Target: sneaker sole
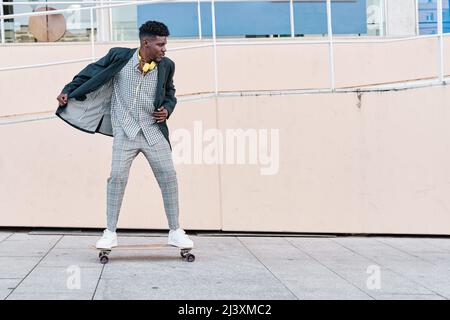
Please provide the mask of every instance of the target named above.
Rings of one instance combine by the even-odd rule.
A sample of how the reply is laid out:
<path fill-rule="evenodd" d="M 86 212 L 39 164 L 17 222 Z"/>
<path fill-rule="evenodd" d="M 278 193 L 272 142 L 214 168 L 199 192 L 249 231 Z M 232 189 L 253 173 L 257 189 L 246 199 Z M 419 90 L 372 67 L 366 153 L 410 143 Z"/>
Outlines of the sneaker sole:
<path fill-rule="evenodd" d="M 113 248 L 118 246 L 117 242 L 116 244 L 114 244 L 110 247 L 98 247 L 96 244 L 96 248 L 99 249 L 104 249 L 109 250 Z"/>
<path fill-rule="evenodd" d="M 170 242 L 168 242 L 168 245 L 174 246 L 179 248 L 182 249 L 192 249 L 195 247 L 193 246 L 184 246 L 176 243 Z"/>

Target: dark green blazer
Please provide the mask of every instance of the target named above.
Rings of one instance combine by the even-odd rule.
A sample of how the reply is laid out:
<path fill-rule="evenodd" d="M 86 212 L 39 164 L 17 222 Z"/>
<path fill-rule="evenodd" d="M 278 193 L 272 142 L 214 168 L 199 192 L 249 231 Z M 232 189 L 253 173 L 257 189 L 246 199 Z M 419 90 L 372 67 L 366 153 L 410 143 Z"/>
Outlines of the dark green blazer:
<path fill-rule="evenodd" d="M 75 76 L 72 81 L 63 88 L 62 92 L 68 94 L 68 101 L 66 105 L 58 107 L 56 111 L 56 115 L 63 120 L 73 126 L 81 130 L 92 134 L 98 132 L 109 136 L 113 135 L 111 120 L 111 113 L 112 79 L 127 63 L 137 49 L 123 48 L 118 47 L 110 49 L 107 55 L 95 62 L 88 65 Z M 165 56 L 158 64 L 158 79 L 154 104 L 155 109 L 164 106 L 168 111 L 168 118 L 171 115 L 177 102 L 173 80 L 175 65 L 173 61 Z M 169 133 L 166 121 L 158 123 L 158 124 L 164 136 L 169 143 Z"/>

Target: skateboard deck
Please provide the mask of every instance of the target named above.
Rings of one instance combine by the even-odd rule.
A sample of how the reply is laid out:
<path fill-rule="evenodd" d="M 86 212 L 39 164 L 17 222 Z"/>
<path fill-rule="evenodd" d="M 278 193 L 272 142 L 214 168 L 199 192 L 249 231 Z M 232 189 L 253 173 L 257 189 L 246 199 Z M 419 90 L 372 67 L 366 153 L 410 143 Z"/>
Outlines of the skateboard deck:
<path fill-rule="evenodd" d="M 91 246 L 91 250 L 92 249 L 99 251 L 99 259 L 102 264 L 108 263 L 109 259 L 109 254 L 113 251 L 118 251 L 125 250 L 123 251 L 144 250 L 152 250 L 172 248 L 173 249 L 175 248 L 180 250 L 180 255 L 184 260 L 188 262 L 192 262 L 195 260 L 195 256 L 190 252 L 193 248 L 181 248 L 167 244 L 159 243 L 156 244 L 149 244 L 127 245 L 121 245 L 108 249 L 96 248 L 95 246 Z"/>

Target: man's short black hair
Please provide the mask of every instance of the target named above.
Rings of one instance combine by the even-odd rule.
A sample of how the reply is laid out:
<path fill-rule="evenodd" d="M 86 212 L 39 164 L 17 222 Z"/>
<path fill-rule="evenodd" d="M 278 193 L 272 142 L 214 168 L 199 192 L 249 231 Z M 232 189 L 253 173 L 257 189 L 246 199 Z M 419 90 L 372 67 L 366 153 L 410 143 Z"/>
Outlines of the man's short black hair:
<path fill-rule="evenodd" d="M 170 35 L 168 28 L 164 23 L 156 21 L 148 21 L 141 25 L 139 29 L 139 38 L 141 39 L 145 36 L 157 36 L 166 37 Z"/>

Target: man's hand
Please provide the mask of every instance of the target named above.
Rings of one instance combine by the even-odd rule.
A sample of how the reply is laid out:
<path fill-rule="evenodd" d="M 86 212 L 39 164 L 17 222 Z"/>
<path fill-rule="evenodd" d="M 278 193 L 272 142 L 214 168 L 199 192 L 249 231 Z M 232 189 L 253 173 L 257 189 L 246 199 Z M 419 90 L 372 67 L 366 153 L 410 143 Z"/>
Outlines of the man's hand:
<path fill-rule="evenodd" d="M 60 106 L 66 105 L 67 104 L 68 96 L 66 93 L 61 93 L 57 98 L 58 101 Z"/>
<path fill-rule="evenodd" d="M 156 110 L 158 111 L 153 112 L 152 116 L 153 116 L 157 123 L 158 123 L 162 122 L 166 120 L 168 115 L 168 111 L 166 110 L 164 106 L 161 107 Z"/>

